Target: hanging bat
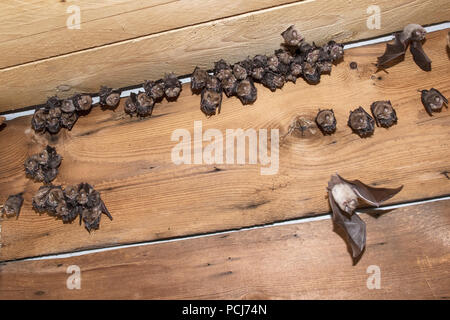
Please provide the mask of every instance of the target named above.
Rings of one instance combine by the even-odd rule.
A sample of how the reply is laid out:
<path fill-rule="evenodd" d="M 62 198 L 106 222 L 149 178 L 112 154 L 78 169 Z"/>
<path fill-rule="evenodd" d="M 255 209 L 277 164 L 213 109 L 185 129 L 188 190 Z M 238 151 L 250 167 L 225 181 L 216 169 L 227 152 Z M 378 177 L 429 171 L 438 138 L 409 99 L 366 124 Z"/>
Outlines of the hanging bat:
<path fill-rule="evenodd" d="M 448 32 L 447 37 L 447 46 L 450 50 L 450 32 Z"/>
<path fill-rule="evenodd" d="M 439 91 L 433 88 L 429 89 L 431 90 L 419 90 L 421 93 L 421 100 L 428 114 L 429 114 L 431 117 L 433 112 L 440 112 L 443 106 L 446 105 L 448 108 L 448 99 L 442 95 Z"/>
<path fill-rule="evenodd" d="M 3 206 L 0 211 L 1 215 L 1 216 L 6 215 L 6 217 L 9 217 L 16 216 L 17 219 L 18 217 L 24 200 L 21 192 L 18 194 L 9 196 L 7 200 Z"/>
<path fill-rule="evenodd" d="M 365 247 L 366 241 L 366 228 L 365 224 L 354 211 L 359 203 L 359 198 L 370 204 L 377 207 L 383 202 L 391 198 L 402 190 L 403 186 L 394 189 L 382 188 L 374 188 L 367 185 L 358 180 L 346 180 L 337 174 L 332 176 L 328 184 L 328 196 L 332 212 L 332 216 L 333 222 L 341 228 L 345 233 L 352 250 L 352 257 L 356 258 L 361 255 Z"/>
<path fill-rule="evenodd" d="M 422 41 L 425 39 L 426 31 L 423 27 L 417 24 L 409 24 L 400 32 L 394 34 L 395 39 L 393 44 L 387 44 L 384 54 L 378 58 L 377 67 L 382 68 L 387 67 L 388 63 L 398 58 L 403 56 L 406 52 L 408 45 L 410 46 L 410 51 L 416 64 L 425 71 L 431 71 L 431 61 L 424 51 L 422 45 Z"/>

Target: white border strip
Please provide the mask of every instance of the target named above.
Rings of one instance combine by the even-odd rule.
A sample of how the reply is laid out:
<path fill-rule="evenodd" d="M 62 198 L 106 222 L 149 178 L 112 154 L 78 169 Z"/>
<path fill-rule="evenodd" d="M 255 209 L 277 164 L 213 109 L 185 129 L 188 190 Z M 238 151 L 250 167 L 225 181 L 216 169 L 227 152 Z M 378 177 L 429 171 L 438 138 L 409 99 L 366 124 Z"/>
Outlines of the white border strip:
<path fill-rule="evenodd" d="M 288 221 L 273 223 L 259 226 L 245 227 L 240 229 L 217 232 L 199 235 L 181 237 L 167 240 L 157 240 L 138 243 L 125 245 L 121 245 L 103 248 L 86 250 L 75 252 L 60 254 L 49 255 L 38 257 L 18 259 L 20 261 L 31 261 L 55 259 L 62 259 L 109 251 L 128 248 L 137 247 L 167 243 L 178 241 L 190 240 L 195 239 L 223 235 L 239 232 L 282 226 L 289 225 L 299 224 L 316 221 L 331 219 L 331 214 L 326 214 L 321 216 L 306 218 L 301 218 Z M 440 201 L 450 200 L 450 196 L 445 197 L 420 201 L 387 206 L 376 208 L 371 208 L 370 211 L 380 211 L 380 212 L 393 209 Z M 366 209 L 355 212 L 358 214 L 364 213 Z"/>

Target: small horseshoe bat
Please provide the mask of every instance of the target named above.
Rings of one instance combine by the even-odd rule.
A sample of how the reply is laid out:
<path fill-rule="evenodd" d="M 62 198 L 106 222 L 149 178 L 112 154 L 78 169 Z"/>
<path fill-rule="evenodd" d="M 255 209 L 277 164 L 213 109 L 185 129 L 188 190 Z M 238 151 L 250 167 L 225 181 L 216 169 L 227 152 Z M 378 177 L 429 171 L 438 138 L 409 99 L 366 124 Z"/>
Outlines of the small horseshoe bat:
<path fill-rule="evenodd" d="M 421 100 L 428 114 L 429 114 L 431 117 L 433 112 L 440 112 L 443 106 L 448 106 L 448 99 L 444 96 L 443 96 L 441 92 L 434 88 L 429 89 L 431 90 L 419 90 L 420 93 L 421 91 Z"/>
<path fill-rule="evenodd" d="M 336 174 L 331 177 L 327 186 L 329 202 L 332 210 L 332 216 L 333 222 L 343 230 L 352 249 L 352 257 L 356 258 L 361 255 L 365 247 L 366 241 L 366 228 L 365 224 L 354 211 L 359 203 L 359 198 L 374 206 L 378 206 L 383 202 L 391 198 L 402 190 L 403 186 L 394 189 L 384 188 L 374 188 L 367 185 L 358 180 L 347 180 Z"/>
<path fill-rule="evenodd" d="M 387 44 L 384 54 L 378 58 L 377 67 L 382 68 L 387 67 L 388 63 L 404 55 L 406 52 L 408 45 L 410 45 L 410 51 L 416 64 L 424 71 L 431 71 L 431 61 L 424 51 L 422 46 L 422 42 L 425 38 L 426 30 L 422 26 L 415 24 L 409 24 L 400 32 L 394 34 L 395 39 L 393 44 Z"/>

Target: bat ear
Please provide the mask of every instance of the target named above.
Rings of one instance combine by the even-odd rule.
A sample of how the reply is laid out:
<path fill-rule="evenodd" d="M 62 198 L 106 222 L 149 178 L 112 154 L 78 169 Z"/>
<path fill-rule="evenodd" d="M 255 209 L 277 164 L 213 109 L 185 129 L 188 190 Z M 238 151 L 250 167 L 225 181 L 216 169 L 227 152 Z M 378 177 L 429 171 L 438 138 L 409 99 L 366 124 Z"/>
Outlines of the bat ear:
<path fill-rule="evenodd" d="M 381 203 L 391 198 L 403 189 L 403 185 L 398 188 L 377 188 L 371 187 L 365 184 L 358 180 L 349 181 L 344 179 L 340 177 L 343 181 L 350 184 L 359 197 L 360 197 L 370 204 L 378 207 Z"/>
<path fill-rule="evenodd" d="M 332 214 L 333 222 L 341 228 L 345 234 L 348 242 L 352 250 L 352 257 L 356 258 L 361 255 L 366 243 L 366 227 L 364 221 L 360 219 L 358 215 L 354 214 L 349 217 L 343 213 L 336 203 L 330 191 L 329 193 L 329 199 L 330 205 L 332 209 Z"/>

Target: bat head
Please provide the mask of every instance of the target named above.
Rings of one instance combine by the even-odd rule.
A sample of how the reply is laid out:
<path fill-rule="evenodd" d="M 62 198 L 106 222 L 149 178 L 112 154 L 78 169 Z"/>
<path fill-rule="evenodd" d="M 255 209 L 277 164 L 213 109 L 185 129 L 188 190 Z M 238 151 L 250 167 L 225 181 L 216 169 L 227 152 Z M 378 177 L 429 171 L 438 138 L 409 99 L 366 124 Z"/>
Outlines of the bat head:
<path fill-rule="evenodd" d="M 403 33 L 404 37 L 412 41 L 422 41 L 425 37 L 427 32 L 426 31 L 421 25 L 415 24 L 409 24 L 404 28 Z"/>
<path fill-rule="evenodd" d="M 331 191 L 334 199 L 340 208 L 342 210 L 349 214 L 353 214 L 353 213 L 356 208 L 358 204 L 358 197 L 351 186 L 344 182 L 336 184 L 332 187 Z"/>

